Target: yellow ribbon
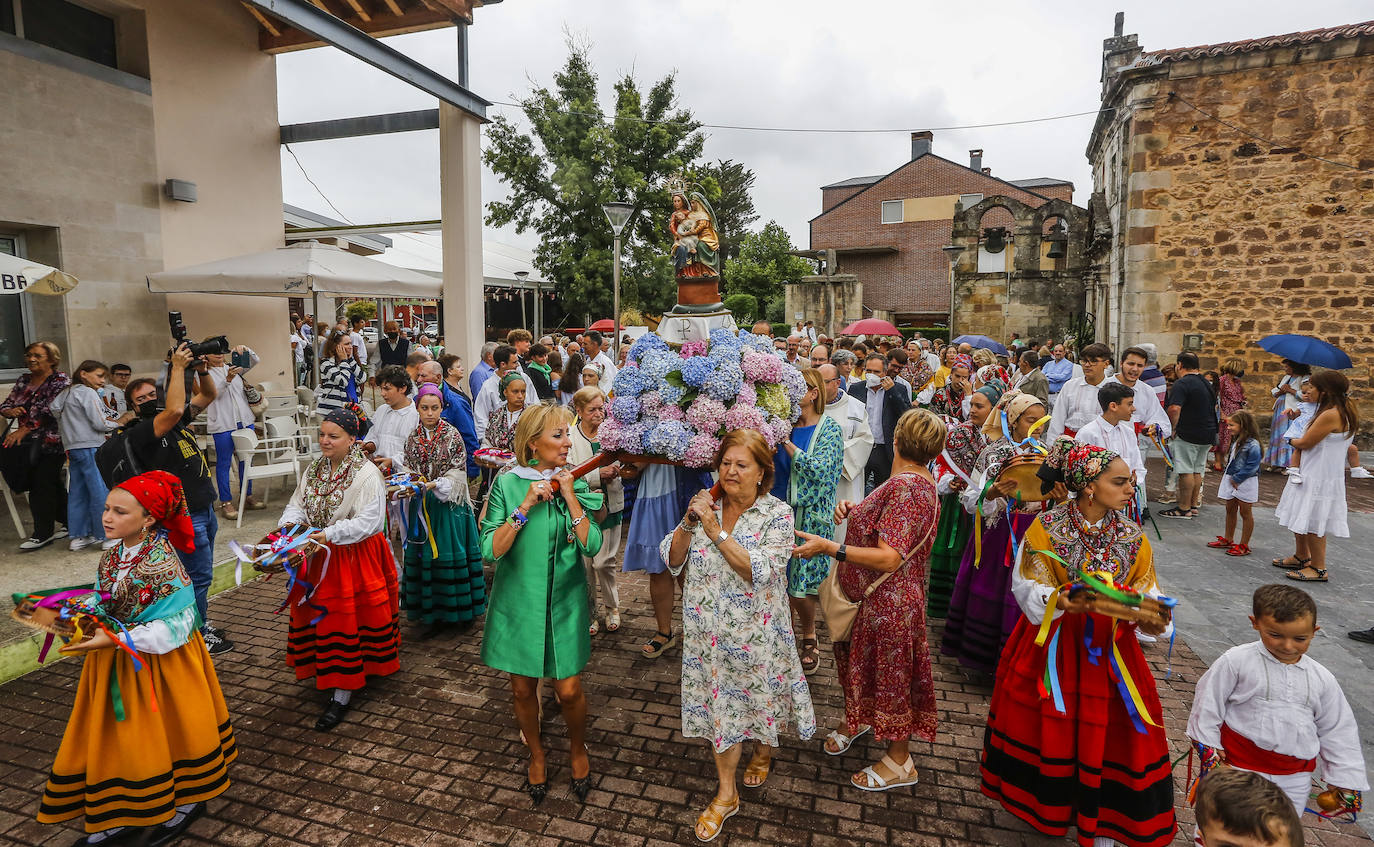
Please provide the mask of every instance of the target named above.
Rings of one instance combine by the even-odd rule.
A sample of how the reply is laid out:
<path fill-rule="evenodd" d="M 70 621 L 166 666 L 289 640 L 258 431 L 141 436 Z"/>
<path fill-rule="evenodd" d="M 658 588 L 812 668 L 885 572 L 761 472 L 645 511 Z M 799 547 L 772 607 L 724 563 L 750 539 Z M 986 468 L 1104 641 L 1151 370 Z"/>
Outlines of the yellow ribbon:
<path fill-rule="evenodd" d="M 1152 726 L 1159 727 L 1147 710 L 1136 684 L 1130 675 L 1116 641 L 1117 623 L 1114 619 L 1111 635 L 1113 654 L 1117 668 L 1120 673 L 1122 682 L 1130 696 L 1137 712 L 1145 722 Z"/>

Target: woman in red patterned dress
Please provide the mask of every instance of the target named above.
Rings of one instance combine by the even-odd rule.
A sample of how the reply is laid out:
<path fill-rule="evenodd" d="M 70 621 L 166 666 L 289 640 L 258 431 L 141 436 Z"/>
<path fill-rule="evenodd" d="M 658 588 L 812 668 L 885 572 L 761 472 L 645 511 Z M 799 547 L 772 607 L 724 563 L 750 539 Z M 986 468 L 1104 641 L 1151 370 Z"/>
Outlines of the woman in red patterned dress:
<path fill-rule="evenodd" d="M 910 409 L 900 418 L 894 430 L 894 460 L 891 478 L 857 505 L 845 500 L 837 506 L 835 520 L 849 522 L 844 544 L 800 531 L 795 533 L 804 542 L 792 552 L 794 556 L 833 555 L 840 585 L 850 600 L 862 600 L 848 642 L 833 642 L 845 703 L 845 728 L 831 732 L 823 748 L 830 755 L 842 755 L 857 737 L 870 731 L 888 747 L 881 761 L 853 775 L 850 783 L 864 791 L 881 791 L 916 784 L 918 775 L 909 751 L 910 736 L 933 742 L 936 729 L 936 707 L 926 629 L 927 588 L 929 559 L 938 517 L 938 496 L 927 465 L 943 449 L 946 426 L 928 410 Z"/>
<path fill-rule="evenodd" d="M 1248 405 L 1242 382 L 1245 372 L 1245 361 L 1239 358 L 1232 358 L 1223 363 L 1219 377 L 1218 398 L 1220 417 L 1222 424 L 1217 444 L 1212 449 L 1213 470 L 1222 471 L 1223 463 L 1229 452 L 1231 435 L 1228 428 L 1224 424 L 1236 412 Z"/>

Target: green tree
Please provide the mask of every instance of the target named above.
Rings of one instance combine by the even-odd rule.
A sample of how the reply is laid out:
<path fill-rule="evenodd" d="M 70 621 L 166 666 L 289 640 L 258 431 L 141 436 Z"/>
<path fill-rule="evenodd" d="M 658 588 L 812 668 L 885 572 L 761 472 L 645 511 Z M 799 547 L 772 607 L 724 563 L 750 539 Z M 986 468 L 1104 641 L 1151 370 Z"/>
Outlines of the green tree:
<path fill-rule="evenodd" d="M 753 295 L 771 314 L 773 301 L 781 301 L 784 286 L 814 272 L 813 266 L 806 260 L 790 253 L 794 248 L 786 231 L 774 221 L 769 221 L 760 231 L 746 234 L 740 241 L 738 257 L 727 261 L 724 270 L 724 283 L 726 291 L 731 294 L 742 293 Z"/>
<path fill-rule="evenodd" d="M 760 314 L 758 300 L 752 295 L 739 293 L 727 296 L 724 301 L 725 308 L 732 313 L 737 323 L 741 325 L 754 321 Z"/>
<path fill-rule="evenodd" d="M 669 175 L 687 172 L 703 151 L 704 137 L 690 111 L 678 108 L 674 75 L 665 76 L 645 92 L 628 72 L 616 82 L 614 112 L 606 116 L 597 98 L 597 78 L 589 59 L 589 45 L 569 40 L 569 58 L 550 88 L 541 86 L 519 101 L 531 132 L 525 133 L 507 116 L 499 116 L 488 126 L 484 160 L 510 189 L 508 199 L 489 202 L 486 222 L 493 227 L 514 224 L 517 232 L 534 229 L 541 238 L 533 264 L 555 283 L 566 312 L 574 316 L 609 317 L 612 306 L 612 233 L 601 207 L 606 201 L 621 200 L 632 203 L 635 209 L 622 235 L 622 307 L 660 313 L 675 302 L 676 289 L 667 255 L 670 243 L 666 220 L 671 203 L 664 182 Z"/>
<path fill-rule="evenodd" d="M 716 216 L 722 258 L 727 260 L 738 255 L 740 242 L 759 217 L 755 210 L 751 194 L 756 178 L 754 172 L 731 160 L 719 160 L 714 164 L 702 164 L 695 168 L 692 174 L 693 180 L 702 186 Z"/>
<path fill-rule="evenodd" d="M 377 306 L 374 301 L 366 300 L 361 300 L 350 303 L 346 306 L 345 313 L 347 320 L 351 323 L 356 317 L 368 321 L 374 320 L 377 316 Z"/>

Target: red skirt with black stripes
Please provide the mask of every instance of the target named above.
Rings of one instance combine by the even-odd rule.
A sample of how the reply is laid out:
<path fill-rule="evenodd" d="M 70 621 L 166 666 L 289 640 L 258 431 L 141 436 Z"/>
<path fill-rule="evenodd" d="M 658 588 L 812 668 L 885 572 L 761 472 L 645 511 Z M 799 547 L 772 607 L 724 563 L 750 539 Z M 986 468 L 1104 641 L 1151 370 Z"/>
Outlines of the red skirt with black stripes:
<path fill-rule="evenodd" d="M 1175 830 L 1174 791 L 1168 745 L 1163 728 L 1145 723 L 1145 732 L 1139 732 L 1126 708 L 1109 663 L 1114 620 L 1097 614 L 1067 614 L 1054 625 L 1060 630 L 1056 661 L 1064 702 L 1064 715 L 1057 712 L 1053 699 L 1040 695 L 1050 646 L 1036 646 L 1037 627 L 1023 617 L 1013 632 L 1001 656 L 991 703 L 981 764 L 982 792 L 1041 832 L 1058 836 L 1076 826 L 1078 844 L 1091 847 L 1094 837 L 1110 838 L 1127 847 L 1162 847 L 1171 843 Z M 1134 627 L 1122 624 L 1115 628 L 1115 643 L 1153 721 L 1163 723 L 1153 675 L 1135 637 Z"/>
<path fill-rule="evenodd" d="M 315 678 L 317 689 L 361 690 L 369 677 L 387 676 L 399 670 L 399 591 L 396 566 L 390 546 L 381 532 L 353 545 L 328 545 L 331 552 L 326 570 L 323 566 L 324 553 L 317 553 L 311 560 L 304 577 L 312 583 L 324 576 L 313 595 L 303 604 L 299 603 L 308 588 L 298 581 L 289 594 L 290 620 L 286 661 L 300 679 Z"/>

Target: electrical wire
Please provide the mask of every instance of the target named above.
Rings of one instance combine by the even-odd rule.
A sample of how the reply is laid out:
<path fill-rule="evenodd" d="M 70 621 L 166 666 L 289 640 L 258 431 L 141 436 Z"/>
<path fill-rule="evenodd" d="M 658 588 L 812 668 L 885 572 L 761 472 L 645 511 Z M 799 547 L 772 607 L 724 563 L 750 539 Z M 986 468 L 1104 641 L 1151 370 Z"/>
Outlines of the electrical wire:
<path fill-rule="evenodd" d="M 1263 142 L 1273 148 L 1284 148 L 1293 149 L 1305 157 L 1335 166 L 1362 173 L 1374 172 L 1374 168 L 1362 168 L 1356 165 L 1327 158 L 1307 152 L 1299 148 L 1295 148 L 1282 142 L 1259 135 L 1243 127 L 1216 116 L 1205 111 L 1175 92 L 1168 92 L 1168 100 L 1176 100 L 1196 112 L 1213 121 L 1251 138 Z"/>
<path fill-rule="evenodd" d="M 910 127 L 892 128 L 846 128 L 790 127 L 697 123 L 698 128 L 759 132 L 841 134 L 882 134 L 911 132 Z M 608 116 L 603 113 L 560 109 L 547 109 L 537 104 L 525 104 L 502 101 L 491 101 L 491 105 L 514 108 L 522 110 L 531 109 L 547 113 L 596 118 L 605 123 L 624 121 L 656 125 L 681 124 L 681 119 L 655 120 L 633 116 Z M 1117 107 L 1104 107 L 1093 110 L 1028 119 L 956 126 L 928 127 L 927 131 L 953 131 L 1021 125 L 1061 120 L 1115 111 Z"/>

